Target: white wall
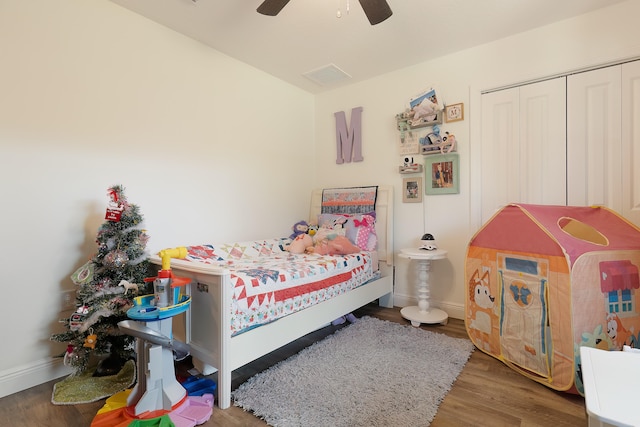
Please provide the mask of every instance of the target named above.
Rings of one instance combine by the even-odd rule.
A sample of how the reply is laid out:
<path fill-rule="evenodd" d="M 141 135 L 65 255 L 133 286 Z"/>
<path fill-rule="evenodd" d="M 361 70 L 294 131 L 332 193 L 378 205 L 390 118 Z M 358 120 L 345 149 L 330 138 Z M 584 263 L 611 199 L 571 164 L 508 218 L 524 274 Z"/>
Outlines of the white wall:
<path fill-rule="evenodd" d="M 0 360 L 0 396 L 34 385 L 30 378 L 49 379 L 62 373 L 50 357 L 64 351 L 65 345 L 48 341 L 51 333 L 60 330 L 61 291 L 75 288 L 68 276 L 95 252 L 96 231 L 104 219 L 109 185 L 124 184 L 130 202 L 140 205 L 151 240 L 148 247 L 153 251 L 177 245 L 289 235 L 291 224 L 308 216 L 310 189 L 313 185 L 314 131 L 313 96 L 106 1 L 54 0 L 0 1 L 0 148 L 0 190 L 3 200 L 0 210 L 0 264 L 3 274 L 4 305 L 0 311 L 0 340 L 4 352 Z"/>
<path fill-rule="evenodd" d="M 448 260 L 434 262 L 432 266 L 432 296 L 434 303 L 447 311 L 453 317 L 463 318 L 466 287 L 463 269 L 467 243 L 479 227 L 474 213 L 473 174 L 477 167 L 474 163 L 474 140 L 479 134 L 479 91 L 544 77 L 618 60 L 640 56 L 640 28 L 636 21 L 640 13 L 640 1 L 632 0 L 596 12 L 410 67 L 316 97 L 316 115 L 317 167 L 320 172 L 318 186 L 345 182 L 395 185 L 395 254 L 403 247 L 415 247 L 424 231 L 434 234 L 441 248 L 449 250 Z M 422 204 L 402 204 L 401 197 L 402 176 L 397 172 L 401 157 L 397 149 L 398 134 L 394 116 L 406 108 L 410 97 L 430 86 L 435 87 L 442 101 L 449 103 L 463 102 L 465 106 L 465 121 L 441 125 L 441 130 L 456 134 L 460 164 L 460 194 L 427 196 Z M 334 111 L 348 111 L 357 106 L 362 106 L 364 163 L 335 165 Z M 415 303 L 415 271 L 408 261 L 396 256 L 396 273 L 395 304 L 402 306 Z"/>

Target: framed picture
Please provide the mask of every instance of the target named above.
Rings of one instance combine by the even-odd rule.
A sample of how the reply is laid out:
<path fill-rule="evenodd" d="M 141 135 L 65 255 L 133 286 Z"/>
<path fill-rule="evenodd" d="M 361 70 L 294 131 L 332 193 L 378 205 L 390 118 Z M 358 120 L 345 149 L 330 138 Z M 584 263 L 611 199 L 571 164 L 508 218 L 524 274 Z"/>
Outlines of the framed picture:
<path fill-rule="evenodd" d="M 457 152 L 448 154 L 433 155 L 425 157 L 425 193 L 428 195 L 453 194 L 459 193 L 459 161 Z"/>
<path fill-rule="evenodd" d="M 423 182 L 422 177 L 414 177 L 410 178 L 403 178 L 403 203 L 421 203 L 422 201 Z"/>
<path fill-rule="evenodd" d="M 456 103 L 458 104 L 447 105 L 445 108 L 446 122 L 451 122 L 460 121 L 464 119 L 464 103 Z"/>

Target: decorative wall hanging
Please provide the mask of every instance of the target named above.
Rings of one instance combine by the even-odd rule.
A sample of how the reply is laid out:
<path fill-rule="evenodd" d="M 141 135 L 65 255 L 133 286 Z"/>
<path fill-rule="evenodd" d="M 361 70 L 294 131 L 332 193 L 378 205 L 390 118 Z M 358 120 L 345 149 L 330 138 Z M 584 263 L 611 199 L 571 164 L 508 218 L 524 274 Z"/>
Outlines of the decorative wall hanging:
<path fill-rule="evenodd" d="M 420 147 L 419 138 L 416 132 L 407 131 L 402 138 L 401 136 L 399 144 L 399 154 L 402 156 L 408 155 L 419 154 L 420 152 Z"/>
<path fill-rule="evenodd" d="M 423 165 L 415 162 L 413 157 L 406 156 L 402 160 L 403 164 L 399 168 L 399 172 L 402 174 L 421 173 L 423 170 Z"/>
<path fill-rule="evenodd" d="M 409 101 L 409 108 L 402 113 L 397 114 L 396 118 L 401 135 L 401 140 L 404 136 L 404 133 L 412 129 L 420 128 L 442 123 L 442 112 L 443 108 L 438 99 L 435 89 L 432 88 L 421 93 Z"/>
<path fill-rule="evenodd" d="M 403 203 L 421 203 L 423 198 L 422 193 L 423 182 L 422 177 L 417 177 L 413 178 L 403 178 Z"/>
<path fill-rule="evenodd" d="M 459 161 L 457 152 L 448 154 L 442 154 L 425 157 L 425 193 L 428 195 L 451 194 L 455 194 L 459 193 Z"/>
<path fill-rule="evenodd" d="M 346 116 L 344 111 L 334 113 L 336 124 L 336 141 L 337 151 L 336 164 L 350 163 L 353 159 L 354 162 L 360 162 L 364 160 L 362 155 L 361 118 L 363 107 L 357 107 L 352 109 L 351 114 L 351 127 L 347 128 Z"/>
<path fill-rule="evenodd" d="M 437 154 L 444 154 L 456 151 L 456 137 L 448 131 L 441 135 L 440 127 L 436 125 L 437 126 L 433 126 L 432 132 L 419 139 L 420 149 L 420 153 L 424 155 Z"/>
<path fill-rule="evenodd" d="M 410 99 L 408 108 L 404 112 L 396 114 L 396 118 L 397 128 L 400 133 L 399 151 L 401 155 L 424 154 L 422 145 L 424 144 L 416 130 L 435 126 L 442 123 L 444 114 L 435 89 L 431 88 Z"/>
<path fill-rule="evenodd" d="M 464 103 L 456 103 L 458 104 L 447 105 L 445 108 L 445 122 L 451 122 L 460 121 L 464 119 Z"/>
<path fill-rule="evenodd" d="M 431 88 L 415 97 L 410 100 L 410 109 L 408 114 L 410 118 L 410 123 L 413 128 L 421 125 L 426 126 L 442 122 L 442 106 L 438 99 L 435 89 Z"/>

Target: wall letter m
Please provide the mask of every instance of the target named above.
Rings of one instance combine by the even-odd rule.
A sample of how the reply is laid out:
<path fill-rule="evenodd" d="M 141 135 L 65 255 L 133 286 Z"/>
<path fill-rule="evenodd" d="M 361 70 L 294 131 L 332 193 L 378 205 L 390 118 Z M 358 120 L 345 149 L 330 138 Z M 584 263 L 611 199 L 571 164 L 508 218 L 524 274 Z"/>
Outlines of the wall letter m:
<path fill-rule="evenodd" d="M 361 118 L 363 107 L 357 107 L 352 109 L 351 116 L 351 127 L 347 130 L 346 117 L 344 111 L 334 113 L 336 121 L 336 132 L 337 154 L 336 163 L 341 164 L 345 162 L 350 163 L 353 155 L 353 161 L 358 162 L 363 161 L 362 152 L 361 127 Z"/>

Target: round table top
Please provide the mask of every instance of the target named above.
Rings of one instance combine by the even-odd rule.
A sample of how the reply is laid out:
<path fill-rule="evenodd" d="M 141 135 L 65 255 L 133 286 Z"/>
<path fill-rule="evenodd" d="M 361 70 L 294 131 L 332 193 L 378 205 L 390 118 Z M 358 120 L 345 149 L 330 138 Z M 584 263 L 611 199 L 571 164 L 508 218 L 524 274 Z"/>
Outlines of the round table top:
<path fill-rule="evenodd" d="M 447 257 L 447 251 L 442 249 L 428 250 L 416 248 L 405 248 L 401 250 L 399 256 L 405 258 L 421 260 L 434 260 L 443 259 Z"/>

